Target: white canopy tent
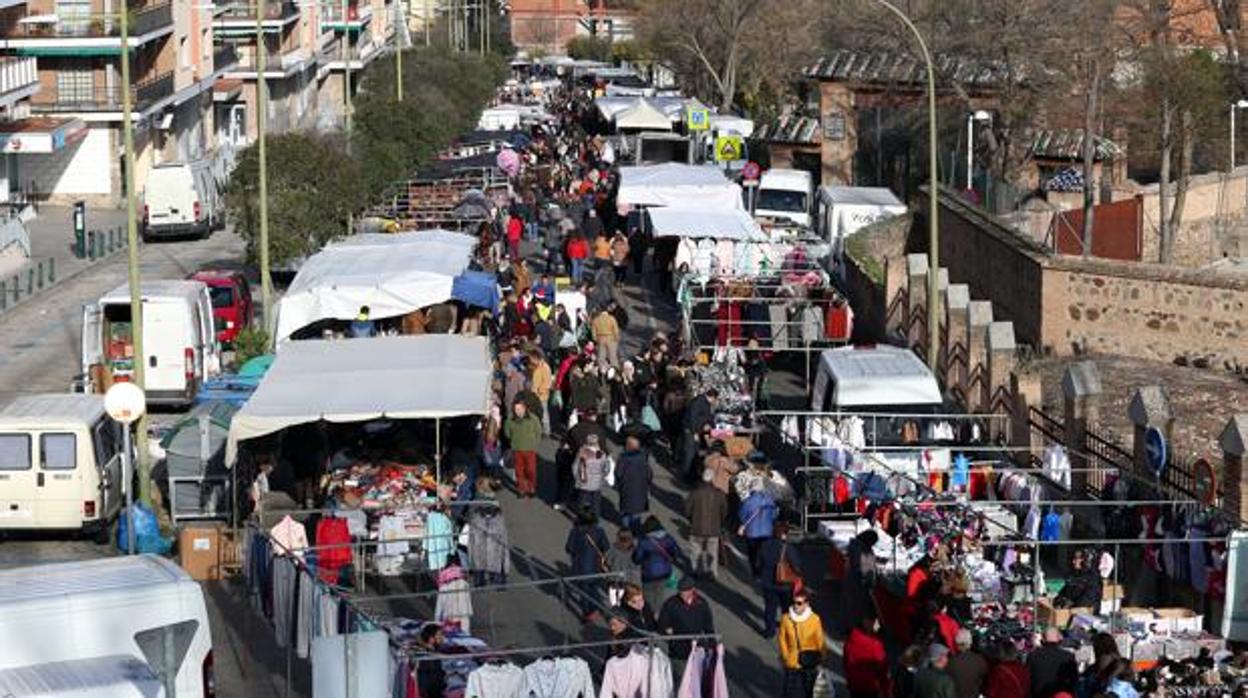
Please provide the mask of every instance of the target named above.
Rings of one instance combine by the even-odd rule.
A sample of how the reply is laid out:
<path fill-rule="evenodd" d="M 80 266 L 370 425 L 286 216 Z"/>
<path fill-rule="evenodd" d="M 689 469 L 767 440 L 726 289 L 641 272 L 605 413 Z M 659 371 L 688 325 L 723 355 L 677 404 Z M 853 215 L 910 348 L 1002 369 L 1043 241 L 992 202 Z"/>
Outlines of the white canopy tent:
<path fill-rule="evenodd" d="M 666 206 L 678 208 L 719 211 L 738 209 L 744 210 L 740 186 L 728 180 L 720 169 L 711 165 L 690 165 L 675 163 L 665 163 L 660 165 L 620 167 L 620 183 L 617 199 L 620 203 L 635 206 Z"/>
<path fill-rule="evenodd" d="M 727 210 L 705 210 L 664 207 L 655 207 L 647 210 L 656 237 L 679 237 L 725 239 L 734 240 L 765 240 L 766 236 L 758 224 L 746 211 L 737 209 Z"/>
<path fill-rule="evenodd" d="M 615 125 L 617 129 L 657 131 L 670 131 L 672 127 L 672 121 L 668 116 L 654 106 L 647 99 L 638 99 L 634 105 L 615 115 Z"/>
<path fill-rule="evenodd" d="M 487 338 L 452 335 L 419 335 L 326 341 L 314 340 L 292 343 L 277 356 L 253 395 L 231 421 L 227 440 L 225 463 L 232 468 L 240 442 L 271 434 L 292 426 L 321 421 L 344 423 L 384 418 L 403 419 L 438 419 L 486 413 L 492 370 Z"/>
<path fill-rule="evenodd" d="M 357 235 L 327 246 L 305 262 L 278 305 L 276 339 L 280 345 L 301 328 L 324 319 L 352 320 L 363 306 L 368 306 L 373 319 L 395 317 L 451 299 L 453 280 L 467 268 L 477 241 L 473 236 L 442 230 L 432 230 L 410 233 Z"/>

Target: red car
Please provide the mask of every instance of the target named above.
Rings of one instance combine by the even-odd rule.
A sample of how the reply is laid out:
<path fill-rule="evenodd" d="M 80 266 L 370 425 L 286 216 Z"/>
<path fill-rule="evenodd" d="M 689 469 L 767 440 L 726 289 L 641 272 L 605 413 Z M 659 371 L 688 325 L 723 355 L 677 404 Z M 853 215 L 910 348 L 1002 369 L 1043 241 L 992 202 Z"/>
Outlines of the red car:
<path fill-rule="evenodd" d="M 190 275 L 190 279 L 203 282 L 208 286 L 212 305 L 217 338 L 223 345 L 231 345 L 241 329 L 250 325 L 254 316 L 254 308 L 248 282 L 241 271 L 229 270 L 205 269 Z"/>

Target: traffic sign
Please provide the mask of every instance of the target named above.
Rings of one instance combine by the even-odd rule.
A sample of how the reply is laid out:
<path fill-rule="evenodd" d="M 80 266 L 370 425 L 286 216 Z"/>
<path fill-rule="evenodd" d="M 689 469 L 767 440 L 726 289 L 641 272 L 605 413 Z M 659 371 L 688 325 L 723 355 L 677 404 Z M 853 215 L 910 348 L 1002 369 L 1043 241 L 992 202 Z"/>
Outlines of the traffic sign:
<path fill-rule="evenodd" d="M 740 160 L 744 157 L 744 144 L 742 138 L 736 135 L 723 135 L 717 137 L 715 143 L 715 159 L 720 162 L 724 162 Z"/>
<path fill-rule="evenodd" d="M 1161 477 L 1166 469 L 1168 459 L 1166 439 L 1160 430 L 1155 427 L 1149 427 L 1145 433 L 1145 456 L 1148 463 L 1157 477 Z"/>
<path fill-rule="evenodd" d="M 695 108 L 688 110 L 687 118 L 687 129 L 692 132 L 705 131 L 710 128 L 710 123 L 709 119 L 710 115 L 709 110 L 705 108 Z"/>
<path fill-rule="evenodd" d="M 742 176 L 744 180 L 758 180 L 761 174 L 761 169 L 757 162 L 749 161 L 742 167 Z"/>

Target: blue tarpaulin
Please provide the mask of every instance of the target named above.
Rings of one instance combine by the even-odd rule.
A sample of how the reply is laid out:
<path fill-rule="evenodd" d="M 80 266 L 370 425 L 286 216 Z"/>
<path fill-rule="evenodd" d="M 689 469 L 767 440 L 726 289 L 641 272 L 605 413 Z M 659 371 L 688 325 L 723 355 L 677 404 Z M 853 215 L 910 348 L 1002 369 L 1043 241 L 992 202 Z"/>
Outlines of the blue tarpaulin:
<path fill-rule="evenodd" d="M 500 301 L 499 293 L 495 274 L 490 272 L 468 270 L 453 279 L 452 298 L 463 302 L 468 305 L 496 311 Z"/>

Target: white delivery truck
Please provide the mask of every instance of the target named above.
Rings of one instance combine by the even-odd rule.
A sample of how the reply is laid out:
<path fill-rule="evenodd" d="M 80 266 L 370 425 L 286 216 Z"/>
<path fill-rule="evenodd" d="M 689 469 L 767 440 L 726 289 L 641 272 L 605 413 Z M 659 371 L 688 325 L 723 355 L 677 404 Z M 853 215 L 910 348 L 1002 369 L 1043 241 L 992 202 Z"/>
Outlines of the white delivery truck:
<path fill-rule="evenodd" d="M 143 208 L 143 237 L 145 241 L 162 238 L 185 237 L 208 237 L 212 231 L 223 227 L 225 218 L 221 174 L 213 159 L 201 159 L 193 161 L 158 164 L 151 170 L 142 194 Z"/>
<path fill-rule="evenodd" d="M 844 239 L 865 227 L 882 220 L 907 213 L 907 206 L 888 188 L 876 187 L 822 186 L 818 193 L 816 228 L 832 246 L 833 255 L 838 258 L 843 254 Z"/>
<path fill-rule="evenodd" d="M 190 405 L 203 381 L 219 374 L 221 367 L 221 351 L 216 338 L 209 290 L 203 282 L 188 280 L 154 280 L 142 282 L 141 289 L 143 320 L 143 358 L 134 356 L 129 285 L 122 285 L 95 302 L 83 306 L 82 346 L 82 381 L 85 392 L 104 392 L 114 382 L 132 379 L 136 359 L 144 362 L 146 396 L 149 404 Z"/>
<path fill-rule="evenodd" d="M 786 219 L 804 227 L 809 227 L 811 223 L 810 213 L 814 188 L 813 174 L 804 170 L 772 168 L 763 173 L 757 188 L 753 214 L 757 217 L 765 218 Z"/>
<path fill-rule="evenodd" d="M 122 426 L 105 414 L 102 396 L 67 394 L 24 395 L 0 410 L 0 531 L 21 530 L 52 530 L 81 531 L 96 536 L 97 542 L 106 543 L 109 538 L 110 524 L 122 510 L 124 492 L 121 462 L 123 443 Z"/>
<path fill-rule="evenodd" d="M 202 587 L 172 562 L 149 554 L 31 566 L 0 571 L 0 695 L 79 696 L 168 696 L 208 698 L 214 695 L 212 640 Z"/>

